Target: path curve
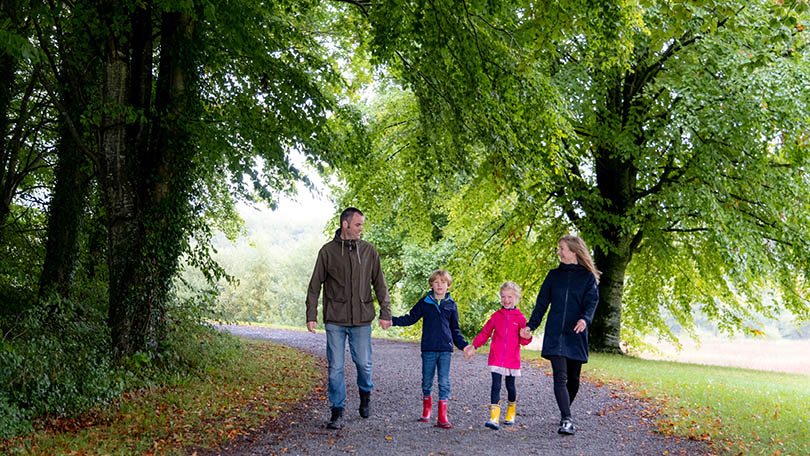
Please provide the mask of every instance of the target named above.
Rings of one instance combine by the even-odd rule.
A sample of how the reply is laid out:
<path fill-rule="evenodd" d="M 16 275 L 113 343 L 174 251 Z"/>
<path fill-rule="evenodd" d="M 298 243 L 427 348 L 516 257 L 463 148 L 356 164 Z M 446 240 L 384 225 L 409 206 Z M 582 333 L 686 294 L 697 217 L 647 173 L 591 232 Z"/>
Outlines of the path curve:
<path fill-rule="evenodd" d="M 459 350 L 454 353 L 451 366 L 451 391 L 449 417 L 454 429 L 435 428 L 434 423 L 417 422 L 421 409 L 421 359 L 419 343 L 373 339 L 373 376 L 372 413 L 370 418 L 362 419 L 357 413 L 358 399 L 355 370 L 347 352 L 346 358 L 347 398 L 345 427 L 337 432 L 324 428 L 329 416 L 329 404 L 323 398 L 326 388 L 325 333 L 227 325 L 222 328 L 238 336 L 272 341 L 308 351 L 323 360 L 323 393 L 310 398 L 261 432 L 212 454 L 247 456 L 279 454 L 304 455 L 486 455 L 522 454 L 575 455 L 706 455 L 709 448 L 699 442 L 665 436 L 651 431 L 655 417 L 649 417 L 643 403 L 616 394 L 606 387 L 584 382 L 571 408 L 579 432 L 574 436 L 560 436 L 556 432 L 560 416 L 552 393 L 552 378 L 542 370 L 524 363 L 521 377 L 517 379 L 518 401 L 516 424 L 494 432 L 483 425 L 488 418 L 490 378 L 484 354 L 477 354 L 467 362 Z"/>

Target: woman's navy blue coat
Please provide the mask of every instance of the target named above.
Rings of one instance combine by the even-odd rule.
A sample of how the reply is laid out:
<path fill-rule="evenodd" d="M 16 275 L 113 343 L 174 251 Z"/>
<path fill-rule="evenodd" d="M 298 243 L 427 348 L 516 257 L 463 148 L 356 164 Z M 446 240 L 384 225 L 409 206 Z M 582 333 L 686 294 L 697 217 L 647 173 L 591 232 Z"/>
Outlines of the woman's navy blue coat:
<path fill-rule="evenodd" d="M 537 298 L 535 307 L 527 326 L 533 331 L 539 326 L 545 313 L 550 306 L 546 322 L 541 355 L 545 358 L 560 356 L 583 362 L 588 362 L 588 333 L 598 302 L 598 286 L 593 273 L 580 264 L 560 264 L 557 268 L 553 269 L 547 274 Z M 576 334 L 573 329 L 580 318 L 588 324 L 583 332 Z"/>

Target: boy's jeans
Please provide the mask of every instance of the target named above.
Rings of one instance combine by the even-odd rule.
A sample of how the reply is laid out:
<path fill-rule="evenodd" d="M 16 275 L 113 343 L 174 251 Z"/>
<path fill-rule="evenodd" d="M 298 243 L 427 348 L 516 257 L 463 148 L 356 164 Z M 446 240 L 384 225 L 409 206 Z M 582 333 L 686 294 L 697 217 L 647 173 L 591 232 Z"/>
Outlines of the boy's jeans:
<path fill-rule="evenodd" d="M 371 391 L 373 387 L 372 380 L 372 362 L 371 325 L 359 326 L 342 326 L 330 324 L 326 324 L 328 372 L 328 398 L 333 407 L 345 408 L 346 386 L 344 374 L 345 350 L 345 342 L 348 337 L 351 356 L 357 371 L 357 384 L 359 389 L 365 391 Z"/>
<path fill-rule="evenodd" d="M 438 382 L 439 400 L 448 400 L 450 392 L 450 384 L 449 375 L 452 352 L 424 351 L 422 354 L 422 388 L 423 396 L 431 396 L 434 374 L 438 367 Z"/>

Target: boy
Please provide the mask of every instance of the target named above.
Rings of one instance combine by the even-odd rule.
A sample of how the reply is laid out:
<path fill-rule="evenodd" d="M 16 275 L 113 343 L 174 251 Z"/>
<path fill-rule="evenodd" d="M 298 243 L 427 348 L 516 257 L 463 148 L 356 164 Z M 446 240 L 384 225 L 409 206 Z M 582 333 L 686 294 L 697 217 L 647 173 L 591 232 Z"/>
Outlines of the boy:
<path fill-rule="evenodd" d="M 450 388 L 449 374 L 451 357 L 454 345 L 462 351 L 468 344 L 462 335 L 459 326 L 457 308 L 448 291 L 452 281 L 450 274 L 444 269 L 438 269 L 431 274 L 429 281 L 431 291 L 414 306 L 407 315 L 393 318 L 393 326 L 410 326 L 423 319 L 421 343 L 422 359 L 422 376 L 423 412 L 419 421 L 426 422 L 430 419 L 432 408 L 432 398 L 431 394 L 434 372 L 438 370 L 439 401 L 437 422 L 436 426 L 444 428 L 452 428 L 447 417 L 447 411 Z"/>

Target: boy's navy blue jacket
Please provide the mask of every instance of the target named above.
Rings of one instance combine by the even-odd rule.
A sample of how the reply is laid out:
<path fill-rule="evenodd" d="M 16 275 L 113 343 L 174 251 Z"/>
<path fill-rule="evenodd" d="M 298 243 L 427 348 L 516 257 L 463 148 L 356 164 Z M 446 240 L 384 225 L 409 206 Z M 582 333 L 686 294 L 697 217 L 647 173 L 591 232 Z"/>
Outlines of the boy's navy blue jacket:
<path fill-rule="evenodd" d="M 460 349 L 464 349 L 468 344 L 462 335 L 459 326 L 458 310 L 448 291 L 444 299 L 437 303 L 431 290 L 427 295 L 414 305 L 408 314 L 400 317 L 393 317 L 393 326 L 410 326 L 423 319 L 421 343 L 421 351 L 428 351 L 453 352 L 453 343 Z"/>
<path fill-rule="evenodd" d="M 527 325 L 532 331 L 539 326 L 546 311 L 550 307 L 546 321 L 541 355 L 545 358 L 552 356 L 560 356 L 583 362 L 588 362 L 588 332 L 599 300 L 598 287 L 593 273 L 580 264 L 560 264 L 558 268 L 553 269 L 547 274 L 537 298 L 535 307 Z M 583 319 L 586 323 L 586 329 L 578 335 L 573 331 L 578 319 Z"/>

